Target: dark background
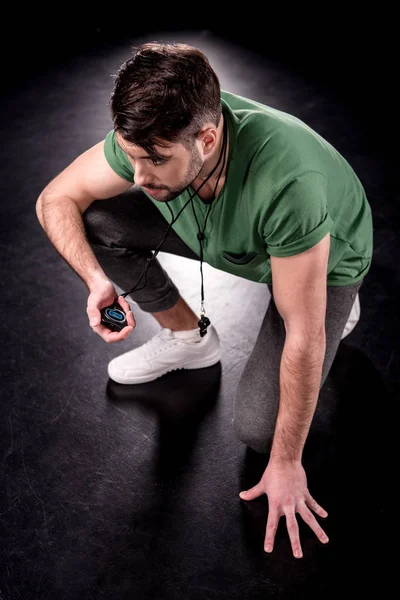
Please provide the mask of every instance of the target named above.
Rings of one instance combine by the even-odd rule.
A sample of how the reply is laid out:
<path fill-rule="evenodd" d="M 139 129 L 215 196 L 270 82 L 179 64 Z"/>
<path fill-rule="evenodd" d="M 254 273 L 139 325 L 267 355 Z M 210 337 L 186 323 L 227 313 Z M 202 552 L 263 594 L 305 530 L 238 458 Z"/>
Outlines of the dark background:
<path fill-rule="evenodd" d="M 115 13 L 110 8 L 96 9 L 94 15 L 82 17 L 80 8 L 75 7 L 67 11 L 45 11 L 41 8 L 28 8 L 4 22 L 1 43 L 3 49 L 2 82 L 4 91 L 20 88 L 51 67 L 59 67 L 81 53 L 104 51 L 137 36 L 160 32 L 188 31 L 199 32 L 206 30 L 223 39 L 254 51 L 290 75 L 301 76 L 306 84 L 340 104 L 353 121 L 352 125 L 363 142 L 388 161 L 392 160 L 392 139 L 396 126 L 394 120 L 381 124 L 389 110 L 396 109 L 396 81 L 397 77 L 395 15 L 387 6 L 381 5 L 355 11 L 351 7 L 330 4 L 317 9 L 267 7 L 247 10 L 223 10 L 215 6 L 199 5 L 180 11 L 166 7 L 150 9 L 140 7 L 134 8 L 115 6 Z M 18 10 L 12 7 L 9 17 Z"/>
<path fill-rule="evenodd" d="M 1 23 L 1 119 L 2 141 L 0 232 L 3 289 L 1 326 L 3 379 L 1 407 L 0 600 L 56 600 L 207 599 L 336 598 L 343 593 L 369 598 L 386 598 L 392 552 L 389 526 L 383 520 L 389 516 L 393 447 L 390 429 L 394 404 L 400 389 L 399 318 L 399 217 L 394 146 L 397 109 L 396 17 L 382 5 L 352 12 L 352 7 L 324 4 L 307 13 L 302 9 L 240 6 L 223 10 L 215 6 L 189 5 L 185 14 L 170 7 L 130 8 L 120 3 L 90 10 L 90 17 L 81 18 L 85 6 L 7 7 Z M 237 78 L 253 83 L 262 98 L 275 98 L 280 106 L 292 106 L 322 133 L 349 159 L 366 186 L 374 217 L 375 243 L 373 266 L 361 292 L 361 321 L 342 345 L 322 397 L 340 407 L 332 430 L 317 421 L 316 451 L 312 445 L 309 475 L 320 502 L 331 507 L 327 526 L 331 542 L 322 549 L 304 526 L 305 559 L 299 562 L 292 559 L 286 533 L 281 529 L 275 552 L 268 558 L 262 551 L 266 506 L 262 501 L 240 505 L 236 493 L 253 485 L 264 469 L 263 457 L 246 451 L 231 430 L 232 400 L 240 371 L 256 333 L 250 312 L 239 313 L 248 300 L 240 286 L 224 289 L 218 307 L 224 314 L 219 323 L 225 349 L 222 393 L 216 387 L 220 371 L 178 373 L 143 386 L 107 386 L 105 364 L 119 349 L 108 347 L 87 330 L 85 291 L 48 242 L 35 219 L 33 203 L 47 180 L 106 128 L 105 116 L 91 122 L 93 98 L 102 115 L 104 92 L 100 90 L 113 64 L 108 51 L 143 35 L 180 31 L 208 32 L 231 43 L 218 47 L 238 62 Z M 155 327 L 139 312 L 136 345 L 145 341 Z M 209 298 L 218 297 L 218 277 L 208 287 Z M 218 396 L 218 416 L 210 412 L 212 396 Z M 239 316 L 253 328 L 250 332 L 235 325 Z M 275 87 L 271 91 L 262 79 L 267 72 Z"/>
<path fill-rule="evenodd" d="M 23 10 L 10 26 L 3 20 L 2 42 L 3 50 L 3 85 L 13 85 L 42 70 L 91 48 L 101 48 L 131 37 L 158 31 L 200 31 L 204 29 L 250 49 L 306 77 L 334 93 L 338 93 L 345 102 L 367 115 L 372 108 L 383 109 L 391 101 L 396 80 L 396 37 L 394 12 L 383 5 L 354 12 L 350 8 L 332 4 L 306 14 L 304 10 L 294 12 L 290 7 L 270 12 L 270 8 L 244 11 L 223 10 L 213 7 L 207 9 L 207 5 L 199 5 L 196 13 L 196 6 L 191 17 L 165 8 L 151 10 L 140 8 L 119 10 L 118 5 L 114 14 L 110 9 L 96 10 L 92 16 L 83 18 L 73 8 L 65 14 L 33 9 Z M 374 118 L 370 125 L 375 129 Z"/>

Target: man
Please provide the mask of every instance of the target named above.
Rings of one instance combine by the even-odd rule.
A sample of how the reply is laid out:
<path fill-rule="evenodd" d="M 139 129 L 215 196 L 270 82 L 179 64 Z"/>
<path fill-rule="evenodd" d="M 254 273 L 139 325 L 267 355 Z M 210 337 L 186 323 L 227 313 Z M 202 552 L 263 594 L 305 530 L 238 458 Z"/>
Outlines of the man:
<path fill-rule="evenodd" d="M 363 187 L 350 165 L 331 145 L 298 118 L 220 89 L 218 78 L 203 53 L 187 45 L 149 43 L 137 48 L 117 73 L 110 103 L 114 126 L 105 139 L 83 153 L 44 189 L 37 201 L 37 216 L 52 243 L 89 288 L 87 311 L 92 329 L 110 344 L 127 338 L 136 324 L 125 295 L 129 295 L 144 310 L 153 314 L 162 330 L 146 344 L 114 358 L 107 367 L 110 378 L 124 385 L 150 381 L 173 369 L 207 367 L 221 360 L 218 333 L 207 321 L 203 289 L 201 297 L 201 320 L 189 307 L 155 257 L 160 249 L 207 262 L 218 269 L 267 285 L 272 295 L 254 348 L 241 377 L 236 395 L 234 427 L 239 438 L 258 452 L 270 452 L 269 463 L 258 485 L 240 495 L 248 501 L 264 493 L 268 495 L 269 509 L 264 548 L 271 553 L 280 516 L 285 516 L 294 556 L 302 557 L 296 513 L 308 524 L 322 543 L 329 541 L 313 513 L 324 518 L 328 513 L 311 497 L 302 463 L 302 454 L 318 398 L 341 339 L 351 331 L 359 315 L 358 291 L 370 267 L 372 254 L 372 216 Z M 101 309 L 112 305 L 117 295 L 114 284 L 127 291 L 117 299 L 126 314 L 126 327 L 114 332 L 101 322 Z"/>

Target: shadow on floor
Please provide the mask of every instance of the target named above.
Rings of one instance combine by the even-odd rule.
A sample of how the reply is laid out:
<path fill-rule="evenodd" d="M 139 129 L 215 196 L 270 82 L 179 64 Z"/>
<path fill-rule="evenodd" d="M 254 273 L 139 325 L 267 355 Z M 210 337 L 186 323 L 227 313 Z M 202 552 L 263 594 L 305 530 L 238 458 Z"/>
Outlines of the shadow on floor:
<path fill-rule="evenodd" d="M 108 401 L 125 410 L 134 405 L 136 411 L 138 406 L 146 412 L 156 413 L 159 423 L 157 428 L 158 438 L 156 453 L 158 460 L 158 475 L 162 477 L 165 468 L 170 479 L 172 470 L 179 472 L 184 464 L 188 462 L 188 457 L 197 444 L 198 432 L 201 423 L 217 404 L 220 390 L 222 369 L 220 361 L 216 364 L 208 368 L 187 370 L 182 369 L 168 373 L 154 381 L 142 384 L 128 385 L 122 385 L 110 380 L 107 385 L 107 395 Z"/>

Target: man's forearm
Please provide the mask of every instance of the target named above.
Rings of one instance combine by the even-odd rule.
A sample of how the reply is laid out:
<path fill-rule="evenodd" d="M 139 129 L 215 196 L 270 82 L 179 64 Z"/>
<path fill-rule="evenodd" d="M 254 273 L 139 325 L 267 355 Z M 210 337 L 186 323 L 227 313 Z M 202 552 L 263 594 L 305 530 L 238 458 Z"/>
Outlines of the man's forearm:
<path fill-rule="evenodd" d="M 287 336 L 282 354 L 280 369 L 280 401 L 271 453 L 271 460 L 278 462 L 300 462 L 302 453 L 314 413 L 319 394 L 326 347 L 325 332 L 320 337 L 312 342 L 295 343 Z"/>
<path fill-rule="evenodd" d="M 36 211 L 38 219 L 50 240 L 59 253 L 63 258 L 81 278 L 89 288 L 96 279 L 107 279 L 91 248 L 86 236 L 82 216 L 79 208 L 73 200 L 67 197 L 44 197 L 39 198 L 36 205 Z"/>

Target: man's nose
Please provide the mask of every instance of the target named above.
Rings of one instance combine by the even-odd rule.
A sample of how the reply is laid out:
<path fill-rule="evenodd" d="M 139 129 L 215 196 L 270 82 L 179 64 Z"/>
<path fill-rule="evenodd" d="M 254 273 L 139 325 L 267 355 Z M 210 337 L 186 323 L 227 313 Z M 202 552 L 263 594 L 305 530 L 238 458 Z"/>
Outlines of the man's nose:
<path fill-rule="evenodd" d="M 144 187 L 147 185 L 151 185 L 152 179 L 151 173 L 151 169 L 147 165 L 143 164 L 138 165 L 139 161 L 136 161 L 135 169 L 134 178 L 135 183 L 139 186 Z"/>

